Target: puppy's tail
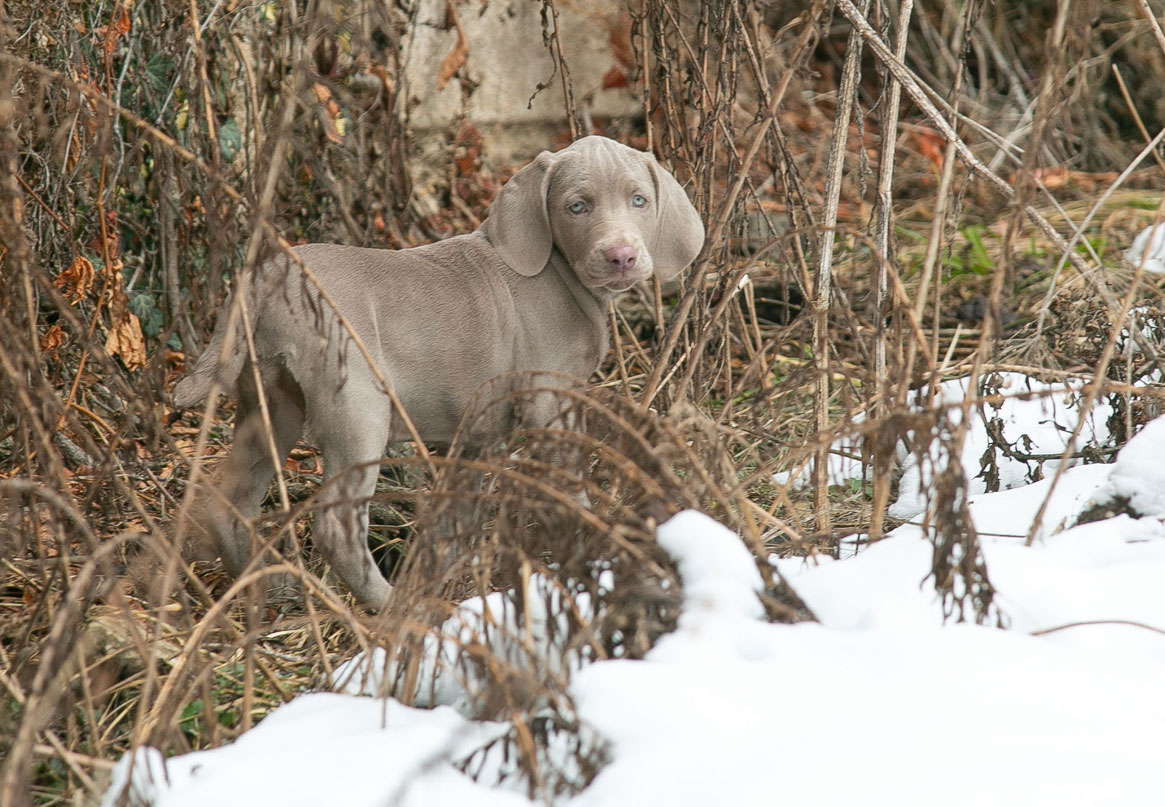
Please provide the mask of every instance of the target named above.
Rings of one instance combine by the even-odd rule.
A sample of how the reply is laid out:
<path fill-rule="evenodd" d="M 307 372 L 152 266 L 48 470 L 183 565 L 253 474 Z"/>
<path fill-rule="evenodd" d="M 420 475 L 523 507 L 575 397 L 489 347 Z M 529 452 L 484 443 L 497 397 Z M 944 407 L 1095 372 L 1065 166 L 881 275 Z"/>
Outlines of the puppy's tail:
<path fill-rule="evenodd" d="M 175 410 L 187 409 L 201 404 L 205 399 L 213 382 L 217 382 L 221 391 L 232 392 L 247 355 L 241 322 L 236 323 L 230 345 L 226 345 L 228 325 L 233 301 L 233 296 L 223 308 L 210 342 L 199 358 L 191 374 L 177 383 L 173 392 L 173 402 Z"/>

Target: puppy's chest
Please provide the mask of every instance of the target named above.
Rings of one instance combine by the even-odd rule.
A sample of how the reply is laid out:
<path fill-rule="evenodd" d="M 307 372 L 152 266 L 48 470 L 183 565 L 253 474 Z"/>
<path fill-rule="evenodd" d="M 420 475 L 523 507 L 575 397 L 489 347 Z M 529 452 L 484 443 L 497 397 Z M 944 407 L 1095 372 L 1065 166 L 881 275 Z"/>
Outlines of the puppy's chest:
<path fill-rule="evenodd" d="M 563 305 L 553 312 L 553 316 L 542 318 L 526 331 L 526 343 L 520 352 L 525 354 L 525 368 L 552 371 L 585 380 L 597 369 L 608 348 L 609 338 L 605 321 L 588 317 L 576 306 Z"/>

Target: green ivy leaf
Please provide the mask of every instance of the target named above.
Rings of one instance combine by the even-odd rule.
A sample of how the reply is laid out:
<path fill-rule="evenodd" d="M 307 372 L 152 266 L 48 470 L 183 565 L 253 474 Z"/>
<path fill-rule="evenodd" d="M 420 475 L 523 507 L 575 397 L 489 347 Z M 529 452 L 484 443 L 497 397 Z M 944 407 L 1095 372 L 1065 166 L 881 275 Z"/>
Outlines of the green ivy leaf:
<path fill-rule="evenodd" d="M 171 57 L 159 50 L 150 55 L 145 68 L 145 76 L 155 91 L 161 92 L 168 89 L 175 63 Z"/>
<path fill-rule="evenodd" d="M 236 121 L 232 118 L 223 123 L 219 128 L 218 135 L 220 149 L 224 162 L 232 162 L 242 146 L 242 135 Z"/>
<path fill-rule="evenodd" d="M 179 717 L 179 724 L 189 723 L 202 714 L 203 708 L 203 700 L 197 699 L 188 704 L 182 711 Z"/>
<path fill-rule="evenodd" d="M 136 292 L 129 299 L 129 310 L 138 317 L 145 336 L 153 338 L 159 334 L 163 323 L 163 315 L 152 295 L 145 292 Z"/>

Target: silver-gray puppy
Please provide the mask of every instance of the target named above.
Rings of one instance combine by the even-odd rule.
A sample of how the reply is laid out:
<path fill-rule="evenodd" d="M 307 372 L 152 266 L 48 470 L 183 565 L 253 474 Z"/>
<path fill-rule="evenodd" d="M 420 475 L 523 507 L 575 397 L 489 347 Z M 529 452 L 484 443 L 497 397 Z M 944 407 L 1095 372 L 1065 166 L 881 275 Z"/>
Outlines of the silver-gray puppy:
<path fill-rule="evenodd" d="M 193 370 L 173 391 L 176 409 L 203 403 L 214 380 L 238 397 L 234 448 L 219 476 L 219 491 L 234 508 L 207 506 L 199 519 L 213 536 L 231 574 L 238 575 L 251 559 L 249 532 L 239 520 L 255 518 L 274 474 L 271 440 L 281 461 L 303 434 L 322 451 L 325 480 L 346 472 L 344 483 L 325 486 L 313 538 L 343 582 L 362 603 L 381 608 L 390 591 L 367 546 L 368 499 L 374 491 L 379 461 L 387 444 L 411 438 L 377 375 L 386 379 L 425 442 L 448 442 L 479 387 L 500 377 L 543 371 L 585 379 L 595 371 L 608 349 L 606 306 L 614 295 L 653 275 L 672 279 L 696 257 L 705 238 L 702 222 L 679 184 L 651 155 L 594 135 L 555 153 L 543 152 L 503 186 L 478 231 L 430 245 L 398 251 L 315 244 L 293 250 L 318 281 L 319 287 L 286 254 L 269 262 L 246 289 L 255 353 L 273 434 L 266 431 L 243 330 L 226 345 L 229 300 L 210 343 Z M 547 425 L 551 411 L 513 412 L 529 425 Z M 355 332 L 378 370 L 373 371 L 350 335 Z"/>

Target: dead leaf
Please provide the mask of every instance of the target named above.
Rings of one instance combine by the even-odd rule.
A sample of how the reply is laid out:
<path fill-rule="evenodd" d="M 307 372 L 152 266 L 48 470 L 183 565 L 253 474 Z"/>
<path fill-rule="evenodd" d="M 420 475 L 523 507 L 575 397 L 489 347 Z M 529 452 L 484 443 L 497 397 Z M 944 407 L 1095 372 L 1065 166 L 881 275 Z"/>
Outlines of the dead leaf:
<path fill-rule="evenodd" d="M 608 40 L 612 54 L 619 65 L 624 68 L 631 68 L 634 64 L 634 55 L 631 40 L 632 21 L 628 12 L 623 11 L 614 19 L 608 21 Z"/>
<path fill-rule="evenodd" d="M 70 134 L 70 146 L 67 157 L 66 164 L 68 171 L 72 172 L 76 167 L 79 162 L 82 151 L 82 145 L 77 126 L 73 127 Z M 86 116 L 83 120 L 89 120 Z"/>
<path fill-rule="evenodd" d="M 608 89 L 625 88 L 629 86 L 629 81 L 627 73 L 625 69 L 621 67 L 612 67 L 603 75 L 601 85 L 602 89 Z"/>
<path fill-rule="evenodd" d="M 122 318 L 110 332 L 105 344 L 105 350 L 108 354 L 120 357 L 126 368 L 131 371 L 143 367 L 146 363 L 146 356 L 144 338 L 138 317 L 127 310 Z"/>
<path fill-rule="evenodd" d="M 1051 166 L 1053 167 L 1037 168 L 1032 171 L 1032 177 L 1049 190 L 1061 189 L 1065 187 L 1072 186 L 1081 191 L 1089 192 L 1108 185 L 1117 180 L 1117 174 L 1113 172 L 1092 173 L 1071 170 L 1065 166 Z M 1019 179 L 1013 175 L 1012 184 L 1016 183 Z"/>
<path fill-rule="evenodd" d="M 462 126 L 457 135 L 454 144 L 454 159 L 458 176 L 465 177 L 472 175 L 477 165 L 483 143 L 483 139 L 477 129 L 466 121 Z"/>
<path fill-rule="evenodd" d="M 131 29 L 131 22 L 127 11 L 123 5 L 121 13 L 115 23 L 115 29 L 119 36 L 123 36 L 129 33 Z"/>
<path fill-rule="evenodd" d="M 53 286 L 60 291 L 72 305 L 76 305 L 91 292 L 95 279 L 95 270 L 91 262 L 79 254 L 74 259 L 69 268 L 61 272 L 53 282 Z"/>
<path fill-rule="evenodd" d="M 373 63 L 368 67 L 369 72 L 373 74 L 379 78 L 385 90 L 390 93 L 395 92 L 395 84 L 385 67 L 377 63 Z"/>
<path fill-rule="evenodd" d="M 1031 172 L 1034 178 L 1050 190 L 1060 189 L 1068 185 L 1072 178 L 1072 174 L 1066 166 L 1055 166 L 1047 168 L 1036 168 Z"/>
<path fill-rule="evenodd" d="M 943 153 L 947 142 L 934 130 L 924 127 L 920 127 L 911 134 L 920 153 L 936 170 L 941 167 L 943 160 Z"/>
<path fill-rule="evenodd" d="M 466 63 L 468 54 L 468 47 L 464 30 L 456 13 L 452 0 L 447 1 L 447 14 L 457 32 L 457 43 L 451 52 L 446 56 L 441 65 L 437 79 L 437 87 L 439 91 L 445 89 L 449 82 Z"/>
<path fill-rule="evenodd" d="M 114 16 L 109 25 L 93 28 L 93 33 L 103 39 L 103 48 L 107 56 L 111 55 L 116 47 L 118 40 L 128 34 L 131 29 L 131 22 L 126 8 L 122 6 L 114 10 Z"/>
<path fill-rule="evenodd" d="M 45 332 L 40 341 L 40 348 L 42 352 L 46 353 L 58 351 L 63 342 L 63 332 L 59 324 L 54 324 Z"/>
<path fill-rule="evenodd" d="M 319 82 L 313 84 L 313 90 L 321 107 L 322 112 L 320 117 L 324 127 L 325 135 L 329 141 L 338 144 L 343 143 L 344 134 L 340 108 L 327 87 Z"/>
<path fill-rule="evenodd" d="M 115 288 L 109 304 L 109 310 L 111 325 L 104 347 L 106 354 L 120 358 L 125 367 L 130 371 L 143 367 L 146 362 L 146 353 L 145 342 L 139 319 L 129 308 L 126 296 L 120 288 Z"/>

